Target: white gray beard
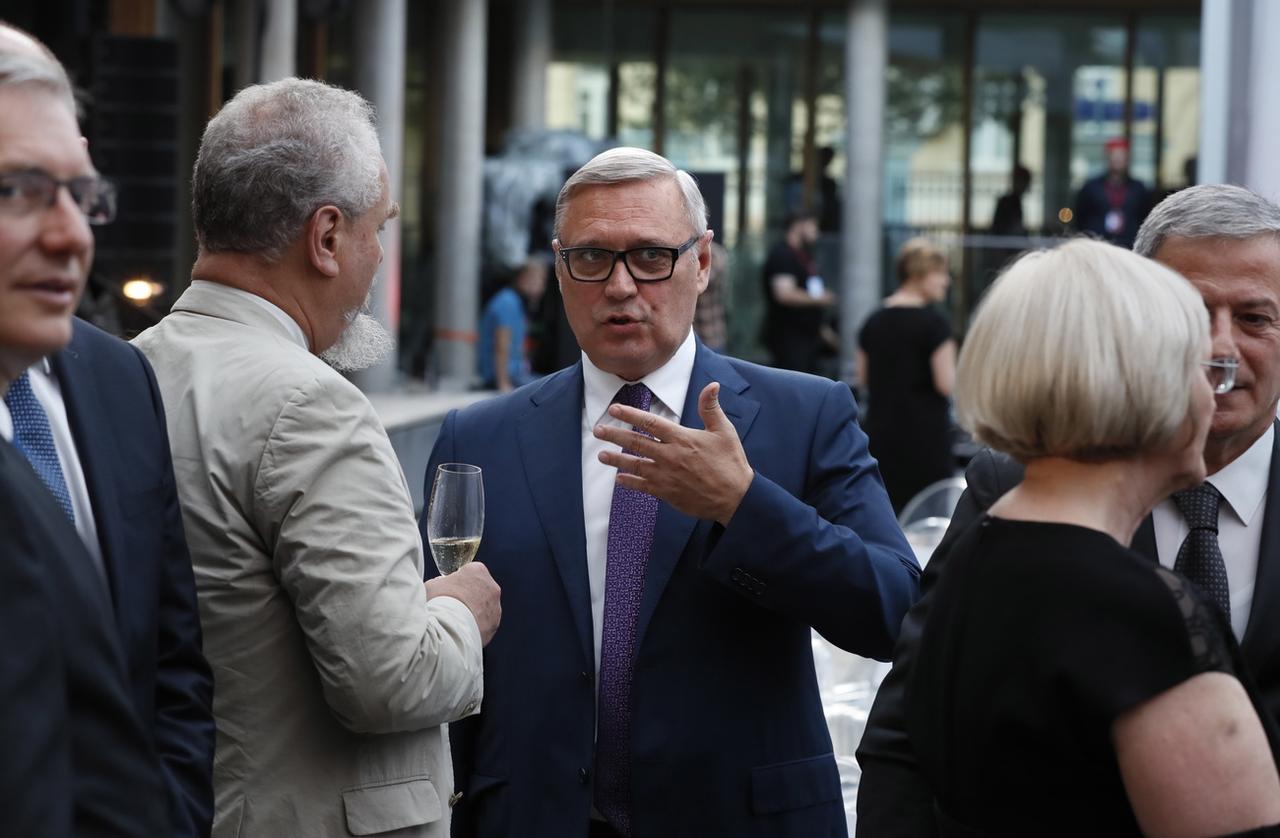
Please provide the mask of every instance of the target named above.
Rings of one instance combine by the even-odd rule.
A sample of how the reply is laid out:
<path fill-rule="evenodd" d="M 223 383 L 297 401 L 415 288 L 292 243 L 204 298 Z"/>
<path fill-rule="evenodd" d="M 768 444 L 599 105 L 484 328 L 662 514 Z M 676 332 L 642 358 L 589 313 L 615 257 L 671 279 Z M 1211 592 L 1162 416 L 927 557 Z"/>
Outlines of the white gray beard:
<path fill-rule="evenodd" d="M 372 367 L 390 354 L 395 346 L 393 337 L 381 323 L 367 313 L 357 312 L 334 345 L 319 353 L 319 357 L 335 369 L 342 372 L 358 371 Z"/>

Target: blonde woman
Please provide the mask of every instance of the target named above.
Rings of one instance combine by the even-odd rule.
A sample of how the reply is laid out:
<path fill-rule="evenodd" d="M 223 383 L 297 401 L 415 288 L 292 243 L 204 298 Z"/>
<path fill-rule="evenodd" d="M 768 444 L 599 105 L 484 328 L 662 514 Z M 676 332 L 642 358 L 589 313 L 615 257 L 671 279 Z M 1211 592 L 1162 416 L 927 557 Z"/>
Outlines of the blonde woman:
<path fill-rule="evenodd" d="M 974 321 L 958 366 L 957 413 L 978 439 L 1024 463 L 1027 477 L 957 539 L 936 588 L 907 691 L 907 729 L 934 796 L 942 835 L 1220 835 L 1280 824 L 1280 788 L 1272 736 L 1265 726 L 1229 627 L 1219 613 L 1183 576 L 1143 559 L 1127 547 L 1139 523 L 1163 497 L 1204 479 L 1203 447 L 1214 407 L 1208 321 L 1202 300 L 1185 280 L 1165 267 L 1114 246 L 1081 240 L 1018 260 L 995 284 Z"/>
<path fill-rule="evenodd" d="M 896 264 L 899 287 L 865 323 L 859 335 L 858 378 L 868 394 L 868 413 L 863 424 L 869 437 L 871 453 L 877 460 L 893 506 L 897 512 L 917 493 L 935 481 L 951 476 L 956 469 L 950 449 L 950 419 L 949 402 L 955 377 L 956 347 L 947 318 L 933 307 L 945 299 L 950 280 L 946 255 L 925 238 L 912 238 L 901 247 Z"/>

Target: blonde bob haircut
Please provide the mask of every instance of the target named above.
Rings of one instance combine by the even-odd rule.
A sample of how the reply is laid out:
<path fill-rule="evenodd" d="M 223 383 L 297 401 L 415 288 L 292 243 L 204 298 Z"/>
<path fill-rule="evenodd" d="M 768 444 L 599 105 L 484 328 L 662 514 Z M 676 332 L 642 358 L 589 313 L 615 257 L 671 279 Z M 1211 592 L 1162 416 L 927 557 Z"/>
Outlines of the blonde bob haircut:
<path fill-rule="evenodd" d="M 1050 456 L 1093 462 L 1127 458 L 1170 443 L 1189 412 L 1192 381 L 1209 347 L 1209 323 L 1202 299 L 1184 278 L 1164 266 L 1126 250 L 1094 240 L 1078 239 L 1049 250 L 1030 252 L 1011 265 L 990 289 L 971 326 L 957 368 L 956 407 L 959 420 L 979 441 L 1023 461 Z"/>
<path fill-rule="evenodd" d="M 906 284 L 909 280 L 925 276 L 936 270 L 946 270 L 948 265 L 946 254 L 931 241 L 923 237 L 914 237 L 903 243 L 896 257 L 896 274 L 899 285 Z"/>

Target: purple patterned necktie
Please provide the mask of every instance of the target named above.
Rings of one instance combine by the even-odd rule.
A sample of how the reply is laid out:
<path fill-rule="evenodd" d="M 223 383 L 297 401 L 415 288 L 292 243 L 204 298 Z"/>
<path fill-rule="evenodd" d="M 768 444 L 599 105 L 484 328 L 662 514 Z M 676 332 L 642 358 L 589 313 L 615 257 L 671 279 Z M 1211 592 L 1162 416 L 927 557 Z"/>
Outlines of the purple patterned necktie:
<path fill-rule="evenodd" d="M 608 529 L 605 590 L 600 658 L 597 721 L 595 803 L 598 810 L 622 836 L 631 836 L 630 776 L 631 742 L 631 688 L 636 635 L 636 621 L 643 590 L 644 578 L 652 544 L 659 502 L 655 497 L 615 484 Z M 652 393 L 643 383 L 622 386 L 614 402 L 648 411 L 652 402 Z"/>

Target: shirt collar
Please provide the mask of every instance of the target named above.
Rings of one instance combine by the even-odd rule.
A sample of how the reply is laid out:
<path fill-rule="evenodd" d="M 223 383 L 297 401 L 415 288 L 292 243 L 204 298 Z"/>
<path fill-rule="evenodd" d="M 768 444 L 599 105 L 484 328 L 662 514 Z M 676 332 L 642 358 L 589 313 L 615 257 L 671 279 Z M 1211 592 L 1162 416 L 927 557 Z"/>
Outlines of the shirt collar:
<path fill-rule="evenodd" d="M 304 332 L 297 322 L 281 308 L 262 297 L 247 291 L 220 283 L 203 280 L 192 280 L 191 287 L 201 289 L 204 293 L 228 296 L 252 302 L 271 314 L 286 330 L 290 338 L 303 349 L 309 351 L 309 344 Z"/>
<path fill-rule="evenodd" d="M 679 419 L 685 402 L 696 355 L 696 342 L 691 328 L 686 338 L 670 359 L 662 366 L 640 379 L 654 394 L 655 399 Z M 633 383 L 613 374 L 603 371 L 583 351 L 584 398 L 586 414 L 592 425 L 599 423 L 622 385 Z"/>
<path fill-rule="evenodd" d="M 1245 526 L 1249 526 L 1262 508 L 1269 482 L 1271 457 L 1275 438 L 1274 422 L 1245 452 L 1206 479 L 1219 492 L 1238 518 Z"/>

